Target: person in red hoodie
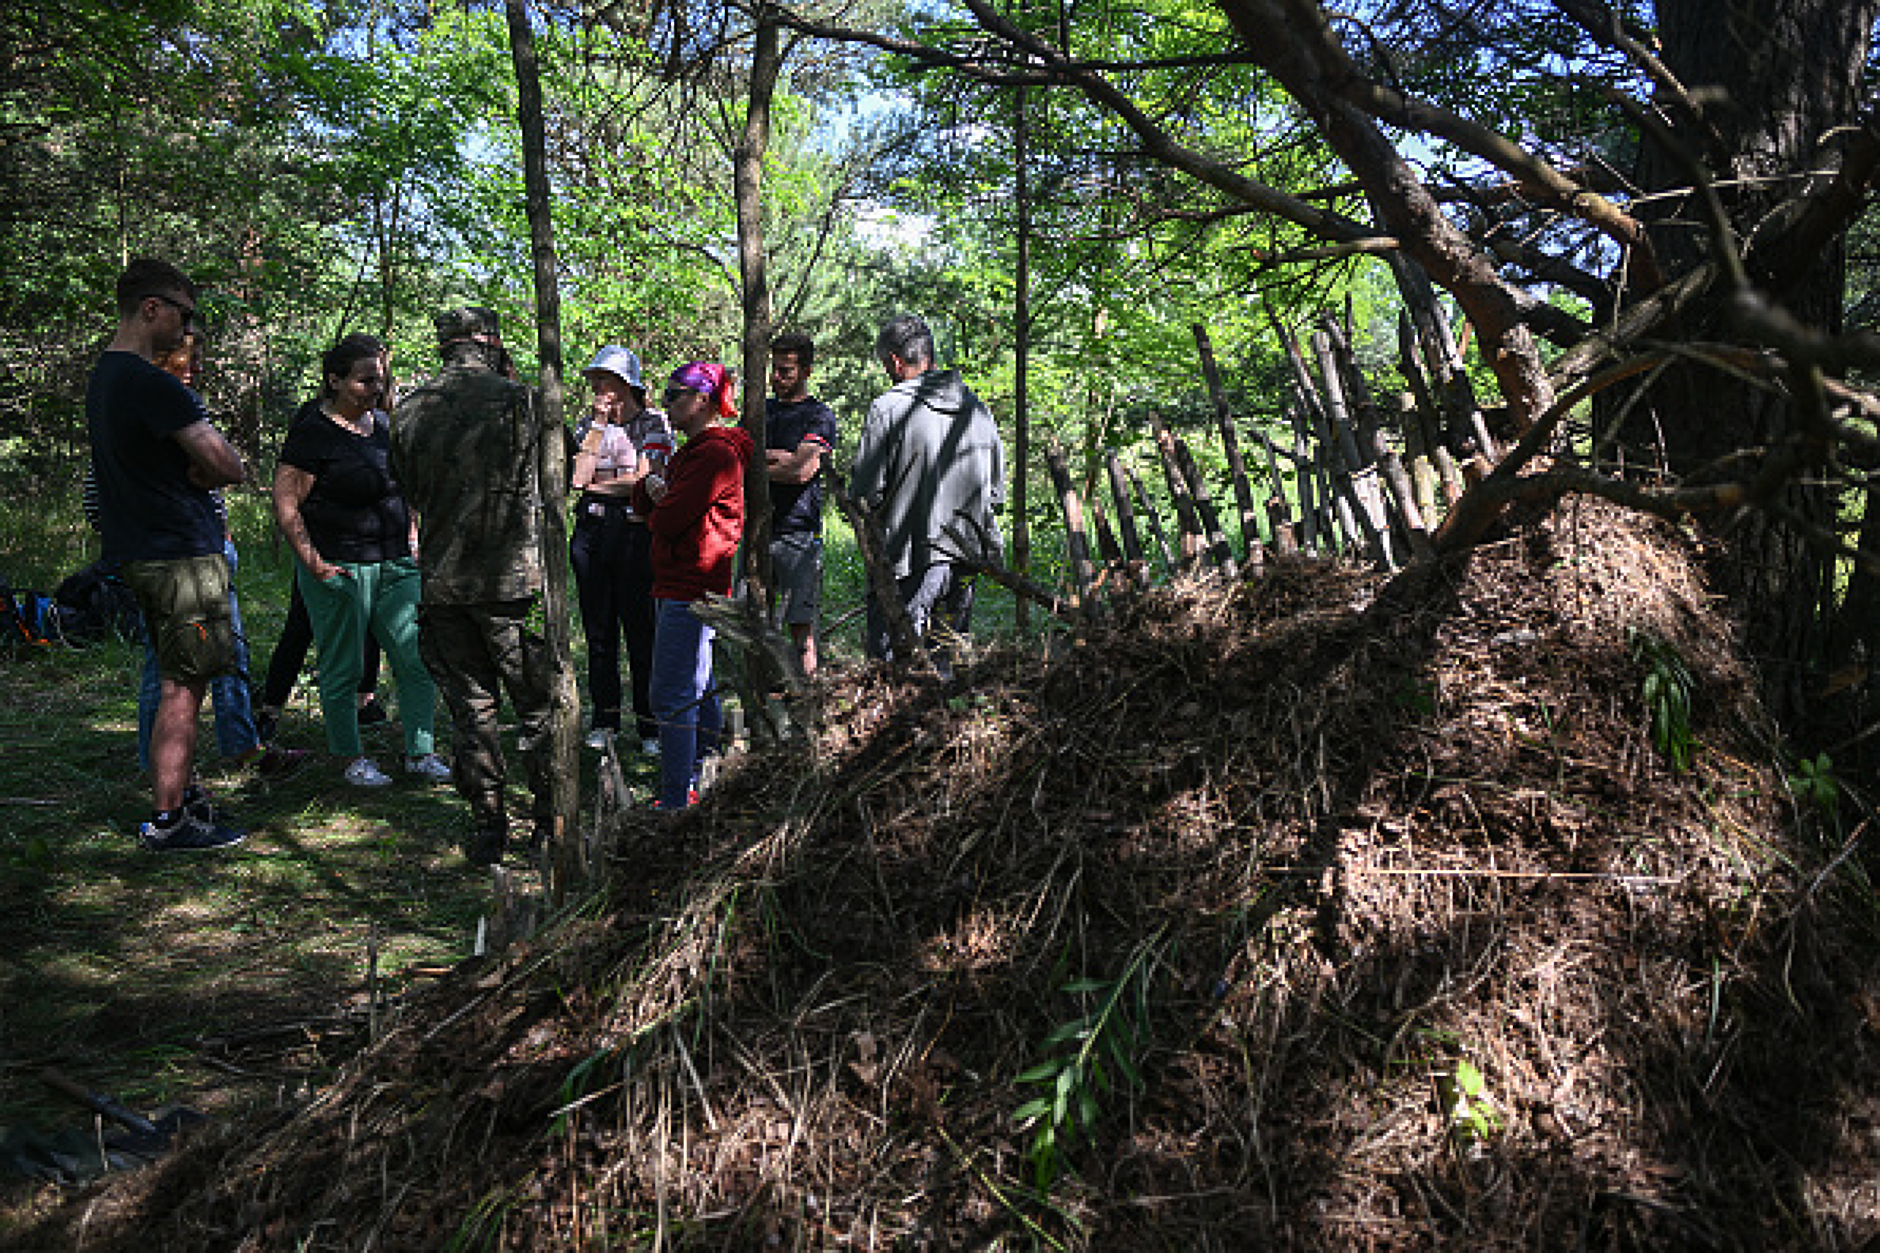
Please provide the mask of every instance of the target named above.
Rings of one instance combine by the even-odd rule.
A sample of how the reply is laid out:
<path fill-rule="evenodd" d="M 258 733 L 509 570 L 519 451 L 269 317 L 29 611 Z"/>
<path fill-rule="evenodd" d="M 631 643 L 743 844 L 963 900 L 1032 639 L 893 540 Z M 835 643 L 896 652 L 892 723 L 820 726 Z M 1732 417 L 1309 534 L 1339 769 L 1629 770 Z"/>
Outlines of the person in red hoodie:
<path fill-rule="evenodd" d="M 685 440 L 662 474 L 648 474 L 634 490 L 634 509 L 648 520 L 656 618 L 650 698 L 659 726 L 661 762 L 659 809 L 676 810 L 692 804 L 700 761 L 717 747 L 722 721 L 712 673 L 712 629 L 693 613 L 693 604 L 709 592 L 724 594 L 730 591 L 735 555 L 744 530 L 744 470 L 755 448 L 751 436 L 726 420 L 736 417 L 732 378 L 725 366 L 691 362 L 672 373 L 663 397 L 670 424 Z"/>

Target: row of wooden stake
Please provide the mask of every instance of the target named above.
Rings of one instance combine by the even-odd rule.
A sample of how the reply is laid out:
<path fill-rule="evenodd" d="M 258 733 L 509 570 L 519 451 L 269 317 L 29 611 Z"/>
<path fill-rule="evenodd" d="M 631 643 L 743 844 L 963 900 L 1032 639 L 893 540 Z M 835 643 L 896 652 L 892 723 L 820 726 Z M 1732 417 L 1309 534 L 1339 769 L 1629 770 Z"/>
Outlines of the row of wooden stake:
<path fill-rule="evenodd" d="M 1356 363 L 1348 331 L 1336 316 L 1326 315 L 1308 340 L 1310 360 L 1298 340 L 1274 319 L 1274 330 L 1286 352 L 1291 374 L 1285 408 L 1292 437 L 1290 448 L 1254 427 L 1271 490 L 1262 509 L 1257 505 L 1238 424 L 1226 395 L 1206 327 L 1193 328 L 1233 491 L 1242 545 L 1236 552 L 1218 505 L 1186 441 L 1156 414 L 1149 420 L 1177 530 L 1173 545 L 1136 471 L 1112 450 L 1105 459 L 1107 494 L 1091 479 L 1080 492 L 1057 439 L 1046 439 L 1045 458 L 1065 522 L 1073 610 L 1096 610 L 1108 588 L 1152 581 L 1151 553 L 1170 574 L 1211 570 L 1228 579 L 1259 572 L 1271 553 L 1281 558 L 1355 552 L 1386 570 L 1433 556 L 1438 519 L 1493 466 L 1499 451 L 1463 367 L 1462 353 L 1431 297 L 1423 314 L 1413 298 L 1399 318 L 1399 365 L 1408 386 L 1397 398 L 1395 420 L 1405 451 L 1392 447 L 1382 412 Z M 1284 490 L 1282 463 L 1293 471 L 1298 511 Z M 1034 585 L 1014 589 L 1048 601 Z"/>

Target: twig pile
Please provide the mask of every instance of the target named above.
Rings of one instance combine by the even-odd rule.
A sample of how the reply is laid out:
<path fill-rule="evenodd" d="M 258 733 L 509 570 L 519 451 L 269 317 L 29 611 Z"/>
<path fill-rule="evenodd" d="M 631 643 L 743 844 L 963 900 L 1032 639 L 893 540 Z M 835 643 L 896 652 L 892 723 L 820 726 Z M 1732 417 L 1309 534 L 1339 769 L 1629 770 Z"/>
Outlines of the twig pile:
<path fill-rule="evenodd" d="M 86 1246 L 253 1249 L 690 1247 L 972 1247 L 1031 1242 L 1083 1248 L 1631 1245 L 1842 1246 L 1876 1236 L 1873 1034 L 1861 1017 L 1874 937 L 1850 926 L 1845 864 L 1790 832 L 1743 672 L 1672 534 L 1591 504 L 1457 563 L 1398 577 L 1274 562 L 1258 582 L 1150 591 L 1043 655 L 1003 650 L 973 660 L 952 683 L 865 670 L 827 691 L 816 740 L 751 755 L 681 821 L 634 831 L 607 892 L 494 965 L 469 969 L 395 1023 L 308 1108 L 278 1125 L 231 1129 L 91 1210 Z M 1627 628 L 1670 642 L 1696 678 L 1697 766 L 1673 777 L 1651 748 Z M 1050 1147 L 1012 1115 L 1040 1092 L 1026 1073 L 1067 1074 L 1082 1040 L 1093 1043 Z"/>

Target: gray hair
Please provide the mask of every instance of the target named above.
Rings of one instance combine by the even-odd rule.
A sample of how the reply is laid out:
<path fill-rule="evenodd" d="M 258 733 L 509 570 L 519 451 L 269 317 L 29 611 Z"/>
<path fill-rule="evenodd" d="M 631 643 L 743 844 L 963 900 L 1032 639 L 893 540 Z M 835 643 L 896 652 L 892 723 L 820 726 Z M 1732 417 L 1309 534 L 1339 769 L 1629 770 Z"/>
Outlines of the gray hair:
<path fill-rule="evenodd" d="M 885 368 L 891 355 L 911 365 L 932 366 L 935 360 L 934 340 L 931 330 L 921 318 L 912 314 L 900 314 L 889 320 L 879 332 L 875 346 L 876 356 Z"/>

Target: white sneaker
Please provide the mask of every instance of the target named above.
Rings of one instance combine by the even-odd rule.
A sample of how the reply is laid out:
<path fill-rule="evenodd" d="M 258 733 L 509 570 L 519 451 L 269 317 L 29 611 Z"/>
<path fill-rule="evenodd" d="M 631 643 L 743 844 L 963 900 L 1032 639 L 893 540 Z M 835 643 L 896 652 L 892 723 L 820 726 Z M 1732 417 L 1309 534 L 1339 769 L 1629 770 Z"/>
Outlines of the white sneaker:
<path fill-rule="evenodd" d="M 660 752 L 660 741 L 656 738 L 646 738 L 641 741 L 640 748 L 641 753 L 648 756 L 658 756 Z"/>
<path fill-rule="evenodd" d="M 362 787 L 379 787 L 389 785 L 393 780 L 382 771 L 372 759 L 362 756 L 349 763 L 344 772 L 344 780 L 352 785 Z"/>
<path fill-rule="evenodd" d="M 408 757 L 405 764 L 405 769 L 408 774 L 417 775 L 431 782 L 448 782 L 452 778 L 450 767 L 434 752 L 420 756 Z"/>
<path fill-rule="evenodd" d="M 585 739 L 585 746 L 589 749 L 599 751 L 606 747 L 608 732 L 603 728 L 597 727 L 590 730 Z"/>

